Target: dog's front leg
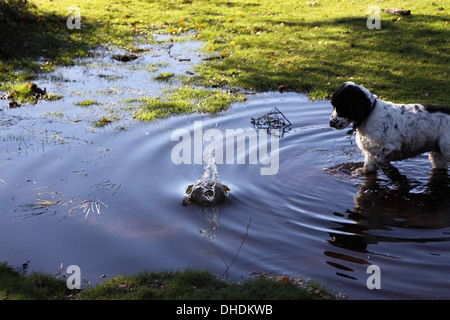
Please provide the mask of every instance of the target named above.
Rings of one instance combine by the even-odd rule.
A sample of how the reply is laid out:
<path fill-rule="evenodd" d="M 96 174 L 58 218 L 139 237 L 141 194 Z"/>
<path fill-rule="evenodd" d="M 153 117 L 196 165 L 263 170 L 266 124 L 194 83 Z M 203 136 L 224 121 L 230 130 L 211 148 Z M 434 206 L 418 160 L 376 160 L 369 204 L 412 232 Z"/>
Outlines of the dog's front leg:
<path fill-rule="evenodd" d="M 376 163 L 378 167 L 382 170 L 387 177 L 398 184 L 402 188 L 409 189 L 410 187 L 409 182 L 406 176 L 402 175 L 398 169 L 391 164 L 390 160 L 392 155 L 397 149 L 393 146 L 388 146 L 383 147 L 375 158 Z"/>
<path fill-rule="evenodd" d="M 376 164 L 375 157 L 374 155 L 367 151 L 364 151 L 364 154 L 365 158 L 363 167 L 357 169 L 352 172 L 353 175 L 360 174 L 365 175 L 376 174 L 378 168 Z"/>
<path fill-rule="evenodd" d="M 375 156 L 371 153 L 367 151 L 364 154 L 365 157 L 363 169 L 363 173 L 367 175 L 376 173 L 377 169 L 376 160 Z"/>

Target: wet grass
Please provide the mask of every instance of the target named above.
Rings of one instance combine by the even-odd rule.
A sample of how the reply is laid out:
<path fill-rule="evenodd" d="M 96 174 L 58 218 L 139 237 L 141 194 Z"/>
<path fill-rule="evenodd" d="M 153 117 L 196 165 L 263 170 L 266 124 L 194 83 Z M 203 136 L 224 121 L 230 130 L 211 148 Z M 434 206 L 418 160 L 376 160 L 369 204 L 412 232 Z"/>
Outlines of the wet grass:
<path fill-rule="evenodd" d="M 96 105 L 100 103 L 98 102 L 97 101 L 92 99 L 87 99 L 89 100 L 84 100 L 76 103 L 76 105 L 83 107 L 87 107 L 92 105 Z"/>
<path fill-rule="evenodd" d="M 125 275 L 114 277 L 100 284 L 80 290 L 71 290 L 67 288 L 66 280 L 48 274 L 34 273 L 27 275 L 19 270 L 15 270 L 3 263 L 0 266 L 0 299 L 7 300 L 139 300 L 226 300 L 230 299 L 241 300 L 255 299 L 286 300 L 313 300 L 334 299 L 338 297 L 317 282 L 302 283 L 298 280 L 281 277 L 277 279 L 264 277 L 249 279 L 242 282 L 232 282 L 218 279 L 209 272 L 189 269 L 182 271 L 140 272 L 130 276 Z"/>
<path fill-rule="evenodd" d="M 101 128 L 106 126 L 112 123 L 112 120 L 107 117 L 100 117 L 99 120 L 92 122 L 92 126 L 94 127 Z"/>
<path fill-rule="evenodd" d="M 190 113 L 194 112 L 215 114 L 228 108 L 232 103 L 245 100 L 243 95 L 230 92 L 225 92 L 220 90 L 196 88 L 191 86 L 181 86 L 174 89 L 168 89 L 162 97 L 153 98 L 143 98 L 129 101 L 129 102 L 138 101 L 139 107 L 135 113 L 135 117 L 142 121 L 151 121 L 177 114 Z"/>
<path fill-rule="evenodd" d="M 20 102 L 29 102 L 36 103 L 40 99 L 51 101 L 62 99 L 61 95 L 52 94 L 48 94 L 45 90 L 38 87 L 34 84 L 30 82 L 23 83 L 5 83 L 1 89 L 5 91 L 4 98 Z"/>
<path fill-rule="evenodd" d="M 173 73 L 162 73 L 160 74 L 154 78 L 155 80 L 160 81 L 165 81 L 165 82 L 169 81 L 175 77 L 175 74 Z"/>

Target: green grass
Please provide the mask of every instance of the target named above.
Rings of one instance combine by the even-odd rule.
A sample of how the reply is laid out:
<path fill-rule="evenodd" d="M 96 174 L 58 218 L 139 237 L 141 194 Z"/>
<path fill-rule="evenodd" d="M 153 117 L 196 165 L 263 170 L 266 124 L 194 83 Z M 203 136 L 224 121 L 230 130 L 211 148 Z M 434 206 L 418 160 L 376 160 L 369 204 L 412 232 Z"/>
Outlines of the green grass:
<path fill-rule="evenodd" d="M 189 269 L 181 272 L 146 272 L 138 273 L 132 276 L 124 276 L 114 277 L 97 287 L 81 292 L 80 299 L 142 299 L 199 300 L 219 300 L 236 299 L 240 300 L 257 299 L 266 299 L 283 300 L 292 299 L 301 300 L 310 299 L 335 298 L 330 292 L 324 289 L 320 285 L 314 284 L 308 289 L 289 281 L 284 282 L 268 278 L 259 278 L 244 281 L 240 283 L 223 281 L 218 279 L 208 272 Z"/>
<path fill-rule="evenodd" d="M 56 279 L 50 275 L 41 273 L 34 273 L 28 276 L 25 276 L 9 267 L 4 263 L 0 263 L 0 300 L 37 300 L 62 299 L 71 293 L 67 288 L 66 282 Z"/>
<path fill-rule="evenodd" d="M 85 100 L 75 103 L 75 104 L 82 107 L 87 107 L 89 106 L 98 104 L 98 102 L 92 99 L 87 99 L 89 100 Z"/>
<path fill-rule="evenodd" d="M 63 97 L 60 95 L 44 93 L 46 94 L 36 94 L 36 90 L 32 83 L 28 82 L 20 82 L 18 83 L 4 83 L 1 88 L 4 92 L 5 91 L 8 98 L 16 101 L 23 102 L 30 102 L 35 103 L 39 99 L 44 99 L 50 101 L 58 100 Z"/>
<path fill-rule="evenodd" d="M 153 33 L 186 34 L 205 42 L 204 52 L 211 57 L 198 67 L 191 81 L 205 86 L 243 88 L 259 91 L 276 90 L 282 85 L 285 91 L 305 92 L 315 99 L 328 98 L 335 87 L 347 79 L 362 84 L 383 99 L 402 102 L 430 102 L 450 105 L 449 82 L 449 17 L 450 0 L 428 1 L 357 1 L 337 0 L 323 1 L 221 0 L 203 1 L 187 0 L 155 1 L 139 0 L 131 1 L 119 0 L 77 1 L 81 14 L 82 29 L 68 30 L 65 24 L 68 17 L 67 8 L 74 3 L 70 0 L 35 0 L 36 7 L 30 5 L 27 23 L 17 24 L 24 36 L 17 39 L 12 57 L 0 62 L 0 81 L 16 80 L 33 77 L 33 72 L 13 72 L 24 66 L 37 72 L 43 70 L 35 58 L 43 56 L 48 65 L 71 63 L 75 57 L 88 55 L 90 47 L 107 44 L 131 48 L 137 41 L 153 43 Z M 411 10 L 412 15 L 402 17 L 381 11 L 381 30 L 371 30 L 366 27 L 368 5 L 377 5 L 384 9 L 399 7 Z"/>
<path fill-rule="evenodd" d="M 119 117 L 115 116 L 102 116 L 97 120 L 92 122 L 92 126 L 94 127 L 101 128 L 106 126 L 110 124 L 114 121 L 120 120 L 119 119 Z"/>
<path fill-rule="evenodd" d="M 166 82 L 172 79 L 175 75 L 174 73 L 161 73 L 153 79 L 160 81 L 164 81 Z"/>
<path fill-rule="evenodd" d="M 163 96 L 158 98 L 144 98 L 138 99 L 139 107 L 135 113 L 135 117 L 142 121 L 153 121 L 173 115 L 196 112 L 199 113 L 206 113 L 215 114 L 228 108 L 232 103 L 245 100 L 243 95 L 228 92 L 224 92 L 219 90 L 195 88 L 191 86 L 181 86 L 177 88 L 167 90 Z"/>
<path fill-rule="evenodd" d="M 338 297 L 318 283 L 314 282 L 300 283 L 286 277 L 276 279 L 263 277 L 246 280 L 242 282 L 236 282 L 220 280 L 207 271 L 194 270 L 188 269 L 183 271 L 139 272 L 133 275 L 123 275 L 114 277 L 105 281 L 100 284 L 80 290 L 68 290 L 65 280 L 56 278 L 50 275 L 42 273 L 34 273 L 27 275 L 14 270 L 5 263 L 0 263 L 0 299 L 7 300 L 62 300 L 66 299 L 87 300 L 224 300 L 228 299 L 243 300 L 269 299 L 274 300 L 286 300 L 290 299 L 303 300 L 336 299 Z"/>

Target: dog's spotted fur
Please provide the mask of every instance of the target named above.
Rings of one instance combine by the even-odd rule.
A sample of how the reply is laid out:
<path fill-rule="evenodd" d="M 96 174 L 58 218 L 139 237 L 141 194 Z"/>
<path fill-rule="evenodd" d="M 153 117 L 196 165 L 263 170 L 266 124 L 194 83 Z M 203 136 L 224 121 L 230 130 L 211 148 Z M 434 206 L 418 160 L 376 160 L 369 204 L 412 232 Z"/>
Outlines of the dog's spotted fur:
<path fill-rule="evenodd" d="M 356 142 L 365 155 L 365 162 L 361 171 L 366 174 L 375 173 L 379 167 L 392 180 L 403 187 L 409 187 L 408 180 L 390 162 L 413 157 L 429 151 L 429 160 L 436 169 L 447 169 L 448 162 L 450 162 L 450 107 L 433 104 L 398 104 L 380 100 L 366 89 L 351 82 L 346 82 L 334 90 L 330 103 L 335 106 L 330 119 L 330 126 L 336 129 L 343 129 L 351 123 L 356 131 Z"/>

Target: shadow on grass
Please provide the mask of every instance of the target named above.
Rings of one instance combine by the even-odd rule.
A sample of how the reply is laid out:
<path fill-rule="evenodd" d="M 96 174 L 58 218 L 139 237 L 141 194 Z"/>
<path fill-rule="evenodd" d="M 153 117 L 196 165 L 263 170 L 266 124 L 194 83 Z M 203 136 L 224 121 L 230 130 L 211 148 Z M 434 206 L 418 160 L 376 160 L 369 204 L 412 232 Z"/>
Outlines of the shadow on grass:
<path fill-rule="evenodd" d="M 91 44 L 84 36 L 91 29 L 97 27 L 92 23 L 83 21 L 83 25 L 81 29 L 68 30 L 67 21 L 70 15 L 64 16 L 54 15 L 40 15 L 37 11 L 37 7 L 25 0 L 13 0 L 0 3 L 0 81 L 30 80 L 40 69 L 51 66 L 51 64 L 61 64 L 65 65 L 72 64 L 74 57 L 87 55 Z M 20 70 L 26 75 L 19 75 L 14 72 Z"/>
<path fill-rule="evenodd" d="M 297 53 L 302 63 L 289 67 L 269 68 L 265 65 L 257 65 L 250 63 L 242 63 L 242 57 L 228 57 L 215 66 L 219 73 L 234 68 L 239 64 L 243 73 L 237 84 L 246 85 L 258 91 L 275 90 L 282 85 L 287 90 L 303 92 L 308 90 L 313 97 L 327 98 L 339 84 L 349 79 L 364 85 L 382 98 L 386 98 L 400 102 L 432 102 L 450 105 L 448 73 L 450 57 L 448 50 L 450 32 L 445 26 L 446 17 L 427 15 L 415 15 L 404 17 L 382 14 L 381 29 L 367 29 L 367 17 L 347 17 L 334 19 L 311 21 L 282 21 L 286 27 L 292 28 L 298 35 L 295 45 L 303 46 L 302 51 Z M 267 19 L 261 22 L 267 32 L 281 22 Z M 261 44 L 253 50 L 267 51 L 271 49 Z M 280 53 L 287 48 L 279 48 Z M 321 45 L 315 45 L 320 41 Z"/>

